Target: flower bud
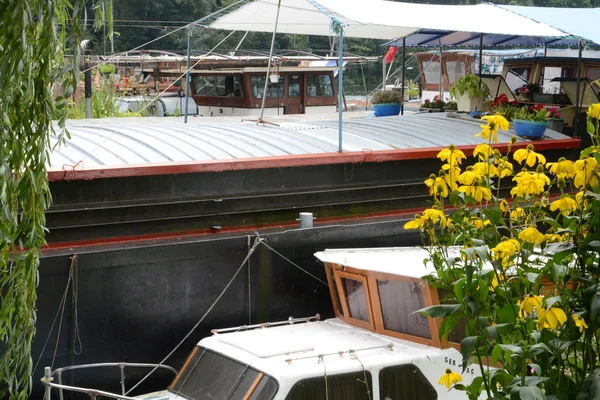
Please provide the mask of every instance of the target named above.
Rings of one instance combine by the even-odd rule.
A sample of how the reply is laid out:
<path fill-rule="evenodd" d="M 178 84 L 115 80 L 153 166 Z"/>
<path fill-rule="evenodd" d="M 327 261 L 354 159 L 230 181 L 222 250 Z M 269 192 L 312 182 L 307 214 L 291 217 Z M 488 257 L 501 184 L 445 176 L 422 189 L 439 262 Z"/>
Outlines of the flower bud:
<path fill-rule="evenodd" d="M 534 150 L 534 146 L 532 144 L 528 144 L 530 145 L 527 145 L 526 149 L 529 151 L 533 151 Z"/>
<path fill-rule="evenodd" d="M 454 144 L 450 144 L 448 148 L 452 151 L 454 151 L 456 148 Z"/>
<path fill-rule="evenodd" d="M 544 171 L 544 166 L 541 164 L 539 164 L 536 169 L 536 172 L 539 173 L 543 173 Z"/>
<path fill-rule="evenodd" d="M 564 188 L 566 186 L 566 182 L 563 176 L 561 176 L 558 178 L 557 185 L 559 188 Z"/>
<path fill-rule="evenodd" d="M 517 139 L 517 137 L 516 136 L 512 136 L 510 139 L 509 143 L 512 144 L 516 143 Z"/>

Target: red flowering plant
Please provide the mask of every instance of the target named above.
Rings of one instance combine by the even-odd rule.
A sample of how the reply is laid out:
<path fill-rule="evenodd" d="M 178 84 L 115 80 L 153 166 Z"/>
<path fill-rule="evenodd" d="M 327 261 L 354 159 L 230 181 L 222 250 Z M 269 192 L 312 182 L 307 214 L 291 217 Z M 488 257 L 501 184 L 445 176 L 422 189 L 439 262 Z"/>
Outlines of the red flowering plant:
<path fill-rule="evenodd" d="M 562 118 L 558 111 L 558 108 L 556 107 L 550 107 L 546 109 L 549 112 L 548 117 L 548 119 L 560 119 Z"/>
<path fill-rule="evenodd" d="M 545 106 L 544 104 L 538 104 L 527 107 L 523 107 L 515 114 L 513 118 L 515 119 L 533 121 L 537 121 L 542 122 L 547 121 L 551 113 Z"/>
<path fill-rule="evenodd" d="M 490 106 L 490 113 L 493 115 L 501 115 L 510 121 L 514 118 L 515 114 L 519 111 L 519 102 L 515 100 L 511 102 L 506 94 L 500 94 L 499 96 L 495 97 L 493 101 Z"/>
<path fill-rule="evenodd" d="M 446 104 L 439 96 L 440 95 L 436 95 L 433 99 L 433 101 L 428 100 L 428 99 L 424 101 L 421 105 L 421 108 L 438 109 L 444 109 L 444 108 Z"/>
<path fill-rule="evenodd" d="M 516 89 L 515 94 L 515 95 L 519 96 L 525 101 L 532 101 L 533 99 L 532 93 L 528 85 L 526 84 Z"/>

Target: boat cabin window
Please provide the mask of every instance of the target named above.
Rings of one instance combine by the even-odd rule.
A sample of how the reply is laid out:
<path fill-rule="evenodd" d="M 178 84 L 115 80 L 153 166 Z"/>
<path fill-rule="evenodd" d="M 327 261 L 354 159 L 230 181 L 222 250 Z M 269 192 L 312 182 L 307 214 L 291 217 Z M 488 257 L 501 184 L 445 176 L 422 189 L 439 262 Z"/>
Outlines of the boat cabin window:
<path fill-rule="evenodd" d="M 600 93 L 600 69 L 596 69 L 590 68 L 587 71 L 587 79 L 592 88 L 597 95 Z"/>
<path fill-rule="evenodd" d="M 531 70 L 530 68 L 512 68 L 507 72 L 505 80 L 510 89 L 514 92 L 519 88 L 528 83 L 529 81 Z"/>
<path fill-rule="evenodd" d="M 284 98 L 284 80 L 283 76 L 280 76 L 277 83 L 273 83 L 270 79 L 267 87 L 266 98 Z M 251 79 L 252 93 L 254 98 L 262 98 L 264 91 L 265 80 L 265 76 L 252 76 Z"/>
<path fill-rule="evenodd" d="M 202 347 L 195 347 L 182 369 L 169 387 L 170 391 L 180 395 L 185 399 L 196 400 L 212 399 L 227 400 L 241 400 L 245 399 L 258 400 L 269 400 L 273 398 L 278 388 L 277 382 L 272 378 L 240 362 Z"/>
<path fill-rule="evenodd" d="M 456 80 L 465 76 L 465 62 L 461 61 L 446 61 L 445 66 L 446 64 L 446 70 L 448 78 L 449 84 L 452 85 Z"/>
<path fill-rule="evenodd" d="M 337 286 L 335 282 L 335 279 L 332 266 L 327 263 L 325 265 L 327 277 L 328 285 L 330 289 L 330 293 L 333 300 L 334 298 L 334 311 L 336 315 L 343 314 L 343 310 Z"/>
<path fill-rule="evenodd" d="M 372 382 L 371 374 L 367 371 L 360 371 L 352 373 L 335 375 L 330 375 L 302 380 L 295 384 L 286 398 L 288 400 L 371 400 Z"/>
<path fill-rule="evenodd" d="M 329 74 L 307 74 L 307 96 L 312 97 L 328 97 L 333 96 L 333 87 L 331 77 Z"/>
<path fill-rule="evenodd" d="M 195 95 L 199 96 L 216 97 L 243 97 L 242 85 L 240 76 L 233 76 L 229 75 L 225 76 L 211 76 L 201 75 L 192 77 L 192 82 L 194 89 Z"/>
<path fill-rule="evenodd" d="M 423 374 L 418 367 L 412 364 L 406 364 L 402 365 L 384 368 L 379 373 L 380 399 L 401 400 L 411 400 L 415 399 L 424 400 L 436 400 L 438 397 L 435 389 Z"/>
<path fill-rule="evenodd" d="M 300 75 L 289 75 L 288 78 L 288 97 L 292 98 L 299 97 L 301 88 L 300 87 Z"/>
<path fill-rule="evenodd" d="M 427 67 L 426 68 L 423 73 L 424 78 L 426 84 L 439 84 L 440 80 L 440 61 L 433 61 L 428 64 L 424 64 L 423 68 Z"/>
<path fill-rule="evenodd" d="M 362 321 L 369 322 L 369 317 L 367 309 L 367 299 L 365 290 L 366 286 L 360 281 L 342 278 L 343 286 L 345 290 L 346 299 L 351 317 Z"/>
<path fill-rule="evenodd" d="M 377 283 L 384 327 L 387 330 L 393 331 L 420 337 L 430 339 L 431 335 L 429 323 L 426 317 L 420 314 L 414 312 L 425 307 L 423 297 L 422 290 L 419 283 L 393 280 L 379 280 L 378 278 Z"/>

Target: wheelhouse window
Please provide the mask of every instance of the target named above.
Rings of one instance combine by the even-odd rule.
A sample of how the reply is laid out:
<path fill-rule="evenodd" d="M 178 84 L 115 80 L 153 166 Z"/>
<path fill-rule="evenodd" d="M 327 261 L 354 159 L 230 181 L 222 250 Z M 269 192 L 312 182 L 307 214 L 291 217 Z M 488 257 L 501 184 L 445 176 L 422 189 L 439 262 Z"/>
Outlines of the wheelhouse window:
<path fill-rule="evenodd" d="M 449 84 L 453 84 L 456 80 L 465 76 L 465 62 L 461 61 L 446 61 L 446 70 L 448 78 Z"/>
<path fill-rule="evenodd" d="M 336 283 L 335 284 L 335 279 L 332 266 L 329 264 L 325 265 L 327 277 L 331 295 L 334 301 L 335 310 L 336 314 L 343 314 L 343 310 L 339 294 Z"/>
<path fill-rule="evenodd" d="M 333 88 L 331 76 L 328 74 L 307 74 L 307 96 L 312 97 L 328 97 L 333 96 L 334 93 Z"/>
<path fill-rule="evenodd" d="M 269 400 L 273 398 L 278 388 L 277 382 L 272 378 L 236 360 L 227 357 L 202 347 L 195 347 L 183 367 L 168 389 L 186 399 L 195 400 L 213 399 L 224 400 L 241 400 L 245 399 L 256 400 Z"/>
<path fill-rule="evenodd" d="M 414 282 L 391 280 L 377 280 L 378 289 L 384 327 L 384 329 L 429 339 L 431 338 L 431 334 L 428 319 L 420 314 L 415 312 L 425 307 L 423 299 L 422 290 L 418 283 Z"/>
<path fill-rule="evenodd" d="M 370 373 L 366 371 L 353 372 L 355 373 L 335 375 L 325 375 L 320 377 L 303 380 L 295 384 L 286 398 L 286 400 L 370 400 L 372 391 L 372 378 Z"/>
<path fill-rule="evenodd" d="M 412 364 L 405 364 L 403 365 L 383 368 L 379 373 L 380 399 L 407 400 L 419 399 L 420 400 L 436 400 L 438 397 L 435 389 L 423 374 L 418 367 Z"/>
<path fill-rule="evenodd" d="M 423 72 L 424 79 L 426 84 L 439 84 L 440 80 L 440 61 L 433 61 L 428 64 L 425 63 L 422 67 L 426 69 Z"/>
<path fill-rule="evenodd" d="M 506 82 L 510 89 L 514 92 L 519 88 L 528 83 L 529 81 L 531 70 L 530 68 L 511 68 L 506 75 Z"/>
<path fill-rule="evenodd" d="M 367 295 L 365 291 L 366 287 L 363 282 L 351 279 L 342 278 L 342 283 L 345 291 L 349 312 L 351 317 L 362 321 L 369 322 Z"/>
<path fill-rule="evenodd" d="M 213 76 L 202 75 L 198 76 L 193 76 L 192 81 L 195 95 L 199 96 L 216 97 L 243 97 L 243 93 L 241 80 L 241 76 L 233 76 L 229 75 L 223 76 Z"/>
<path fill-rule="evenodd" d="M 267 87 L 266 98 L 284 98 L 284 79 L 281 75 L 275 83 L 273 83 L 270 78 Z M 252 93 L 254 98 L 262 98 L 264 91 L 265 80 L 266 76 L 252 76 L 251 79 Z"/>
<path fill-rule="evenodd" d="M 299 97 L 301 88 L 300 87 L 300 75 L 289 75 L 288 80 L 288 97 L 292 98 Z"/>

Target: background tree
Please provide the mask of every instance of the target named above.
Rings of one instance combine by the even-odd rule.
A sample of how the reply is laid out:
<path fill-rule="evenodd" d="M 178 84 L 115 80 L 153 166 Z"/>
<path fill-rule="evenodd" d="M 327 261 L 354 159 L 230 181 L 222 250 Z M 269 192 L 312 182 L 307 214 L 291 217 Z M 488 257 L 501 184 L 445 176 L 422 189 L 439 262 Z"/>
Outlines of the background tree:
<path fill-rule="evenodd" d="M 31 390 L 32 378 L 31 344 L 36 330 L 36 290 L 39 277 L 38 270 L 41 247 L 45 244 L 45 212 L 51 201 L 46 167 L 50 149 L 50 135 L 64 136 L 65 98 L 72 93 L 75 82 L 74 77 L 79 77 L 79 44 L 82 37 L 82 20 L 85 16 L 86 0 L 8 0 L 0 3 L 0 291 L 0 339 L 2 350 L 0 357 L 0 398 L 27 399 Z M 88 1 L 99 22 L 102 18 L 100 0 Z M 75 55 L 70 64 L 64 62 L 65 51 Z M 55 127 L 52 122 L 55 116 L 59 117 L 59 122 Z M 110 9 L 113 0 L 108 0 L 105 5 Z"/>

